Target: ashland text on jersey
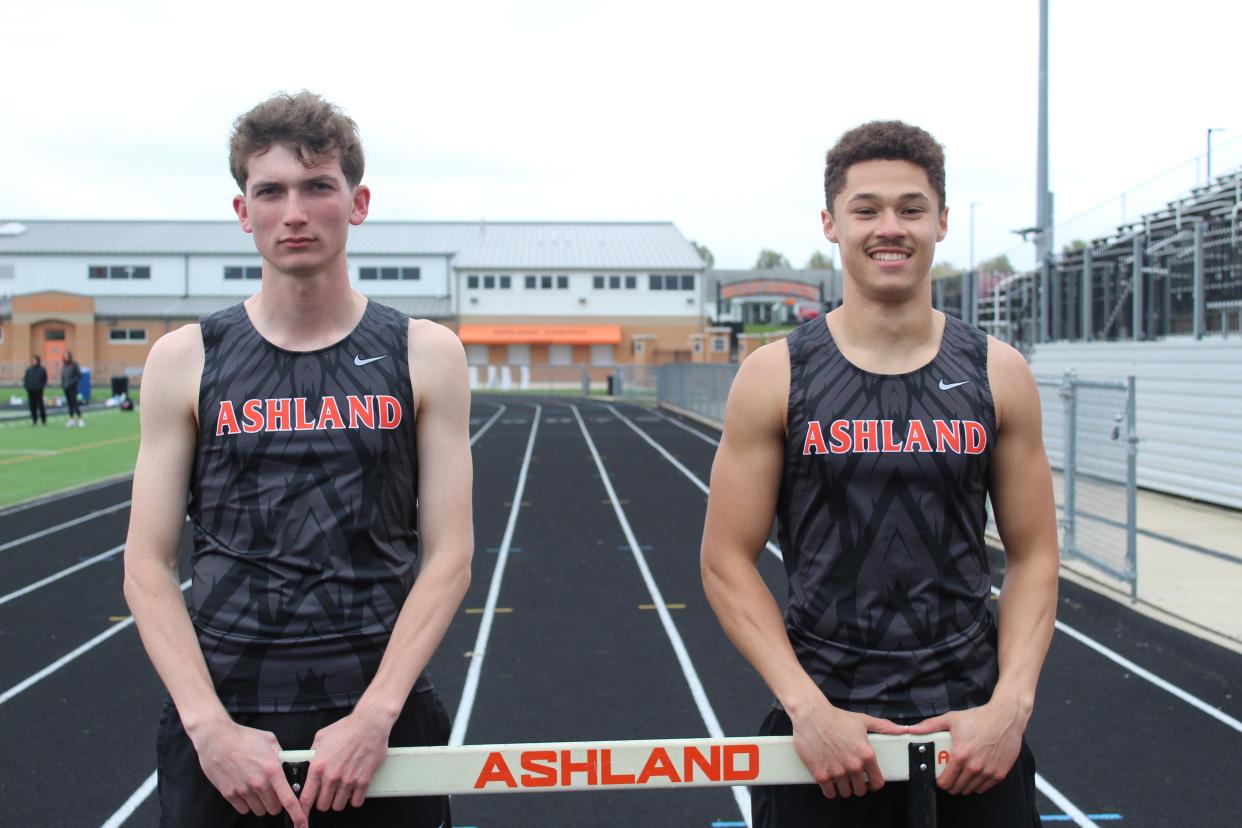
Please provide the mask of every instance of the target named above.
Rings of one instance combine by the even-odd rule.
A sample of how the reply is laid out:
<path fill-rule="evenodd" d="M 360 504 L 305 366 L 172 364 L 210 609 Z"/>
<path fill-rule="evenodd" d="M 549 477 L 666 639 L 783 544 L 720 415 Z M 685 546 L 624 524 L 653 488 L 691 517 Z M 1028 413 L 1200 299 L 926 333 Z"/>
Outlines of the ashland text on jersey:
<path fill-rule="evenodd" d="M 983 535 L 989 464 L 995 437 L 995 410 L 987 378 L 987 336 L 948 315 L 939 351 L 930 364 L 904 375 L 878 375 L 858 369 L 840 353 L 823 318 L 810 321 L 787 337 L 791 366 L 787 440 L 778 506 L 780 539 L 790 586 L 786 617 L 787 634 L 802 665 L 835 705 L 873 715 L 901 719 L 921 718 L 988 702 L 997 677 L 996 629 L 988 607 L 990 580 Z"/>
<path fill-rule="evenodd" d="M 357 327 L 341 342 L 313 352 L 287 352 L 262 339 L 239 304 L 202 320 L 205 359 L 199 395 L 199 431 L 189 505 L 194 537 L 190 613 L 215 687 L 227 710 L 238 712 L 283 712 L 346 707 L 355 703 L 374 674 L 416 572 L 419 546 L 415 512 L 418 474 L 414 412 L 407 352 L 408 316 L 370 301 Z M 430 686 L 424 677 L 415 689 Z"/>

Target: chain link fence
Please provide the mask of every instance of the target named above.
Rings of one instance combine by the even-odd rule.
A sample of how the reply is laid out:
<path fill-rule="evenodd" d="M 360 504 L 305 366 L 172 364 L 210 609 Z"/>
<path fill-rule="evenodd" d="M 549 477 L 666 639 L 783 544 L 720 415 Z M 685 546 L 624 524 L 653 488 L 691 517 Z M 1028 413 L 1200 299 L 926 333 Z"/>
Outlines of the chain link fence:
<path fill-rule="evenodd" d="M 706 418 L 717 423 L 723 423 L 728 392 L 738 368 L 737 364 L 710 364 L 674 363 L 660 366 L 658 370 L 657 397 L 659 404 Z"/>
<path fill-rule="evenodd" d="M 1137 596 L 1137 568 L 1136 463 L 1137 455 L 1136 414 L 1133 376 L 1122 382 L 1086 380 L 1067 374 L 1060 378 L 1037 378 L 1045 446 L 1054 475 L 1054 495 L 1057 505 L 1062 557 L 1081 560 L 1128 584 L 1132 598 Z"/>

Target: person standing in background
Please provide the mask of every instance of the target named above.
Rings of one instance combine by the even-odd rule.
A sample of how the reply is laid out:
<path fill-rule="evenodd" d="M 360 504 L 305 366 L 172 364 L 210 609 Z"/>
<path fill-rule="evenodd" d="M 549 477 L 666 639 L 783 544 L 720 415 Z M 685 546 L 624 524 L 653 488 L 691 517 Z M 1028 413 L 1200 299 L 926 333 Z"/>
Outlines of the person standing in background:
<path fill-rule="evenodd" d="M 33 354 L 31 365 L 26 369 L 23 383 L 28 395 L 32 426 L 37 426 L 40 420 L 46 427 L 46 410 L 44 398 L 44 393 L 48 380 L 47 370 L 41 365 L 41 360 L 39 356 Z"/>
<path fill-rule="evenodd" d="M 69 412 L 65 427 L 72 427 L 76 424 L 79 428 L 85 426 L 81 411 L 79 400 L 79 387 L 82 377 L 81 369 L 74 359 L 71 350 L 65 353 L 61 377 L 61 385 L 66 398 Z"/>

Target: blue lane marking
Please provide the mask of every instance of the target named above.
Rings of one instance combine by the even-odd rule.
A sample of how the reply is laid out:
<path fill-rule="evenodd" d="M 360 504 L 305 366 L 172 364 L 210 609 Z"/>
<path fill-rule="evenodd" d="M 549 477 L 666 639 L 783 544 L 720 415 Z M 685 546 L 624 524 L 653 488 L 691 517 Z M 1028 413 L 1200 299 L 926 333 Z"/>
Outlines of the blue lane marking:
<path fill-rule="evenodd" d="M 744 821 L 732 821 L 716 820 L 711 823 L 711 828 L 745 828 L 746 824 Z"/>
<path fill-rule="evenodd" d="M 1093 821 L 1122 821 L 1122 815 L 1118 813 L 1103 813 L 1101 814 L 1087 814 L 1086 817 Z M 1052 815 L 1040 815 L 1041 821 L 1064 822 L 1073 821 L 1071 816 L 1063 814 L 1056 814 Z"/>

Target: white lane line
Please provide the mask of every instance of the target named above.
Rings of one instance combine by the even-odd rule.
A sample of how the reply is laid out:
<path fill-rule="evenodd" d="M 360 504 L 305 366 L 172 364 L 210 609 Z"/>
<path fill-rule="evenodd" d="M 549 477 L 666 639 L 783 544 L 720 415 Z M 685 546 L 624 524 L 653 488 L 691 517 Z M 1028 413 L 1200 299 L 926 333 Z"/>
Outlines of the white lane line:
<path fill-rule="evenodd" d="M 134 813 L 156 788 L 157 780 L 157 772 L 152 772 L 148 778 L 141 785 L 111 817 L 103 824 L 102 828 L 118 828 Z"/>
<path fill-rule="evenodd" d="M 117 623 L 64 656 L 0 694 L 0 705 L 5 703 L 26 689 L 55 672 L 61 668 L 123 630 L 133 625 L 134 621 L 132 615 Z M 179 586 L 182 593 L 190 587 L 192 581 L 187 579 Z"/>
<path fill-rule="evenodd" d="M 706 495 L 709 491 L 708 485 L 668 452 L 665 448 L 613 406 L 610 403 L 607 407 L 620 419 L 650 445 L 654 448 L 670 463 L 689 479 Z M 783 562 L 783 556 L 779 547 L 770 541 L 765 543 L 765 548 Z M 717 445 L 716 441 L 707 440 Z"/>
<path fill-rule="evenodd" d="M 4 604 L 94 564 L 114 556 L 124 549 L 124 543 L 106 551 L 40 580 L 25 587 L 0 597 L 0 605 Z"/>
<path fill-rule="evenodd" d="M 58 503 L 65 498 L 79 495 L 125 482 L 132 478 L 132 471 L 106 477 L 90 483 L 71 486 L 11 505 L 0 509 L 0 517 L 4 517 L 54 502 Z"/>
<path fill-rule="evenodd" d="M 493 619 L 510 547 L 522 501 L 529 467 L 541 417 L 542 405 L 536 405 L 526 449 L 508 519 L 489 587 L 481 623 L 478 631 L 461 697 L 450 734 L 449 745 L 454 746 L 463 744 L 475 700 Z"/>
<path fill-rule="evenodd" d="M 474 435 L 470 438 L 469 445 L 473 446 L 476 441 L 481 438 L 486 431 L 497 421 L 507 408 L 507 406 L 501 404 L 498 409 L 489 420 L 484 423 Z"/>
<path fill-rule="evenodd" d="M 112 513 L 129 506 L 132 501 L 127 500 L 113 506 L 98 510 L 62 523 L 0 545 L 0 553 L 9 549 L 85 522 L 100 516 Z"/>
<path fill-rule="evenodd" d="M 676 418 L 667 415 L 657 409 L 653 412 L 660 418 L 686 431 L 704 441 L 714 446 L 719 446 L 719 441 L 711 436 L 687 425 Z"/>
<path fill-rule="evenodd" d="M 1036 787 L 1041 792 L 1057 806 L 1062 812 L 1070 817 L 1072 821 L 1082 828 L 1099 828 L 1099 826 L 1054 787 L 1041 775 L 1036 772 L 1035 779 Z"/>
<path fill-rule="evenodd" d="M 1219 721 L 1237 732 L 1242 734 L 1242 722 L 1218 709 L 1205 701 L 1164 679 L 1083 633 L 1057 619 L 1055 628 L 1141 678 Z M 993 595 L 1000 595 L 1002 591 L 992 586 Z"/>
<path fill-rule="evenodd" d="M 612 485 L 611 480 L 587 428 L 576 405 L 571 405 L 571 409 L 583 435 L 643 580 L 647 587 L 651 600 L 676 656 L 697 708 L 710 737 L 723 738 L 723 732 L 682 639 L 671 617 L 664 599 L 646 562 L 645 557 Z M 751 826 L 751 813 L 749 791 L 743 786 L 732 786 L 732 792 L 747 826 Z"/>

